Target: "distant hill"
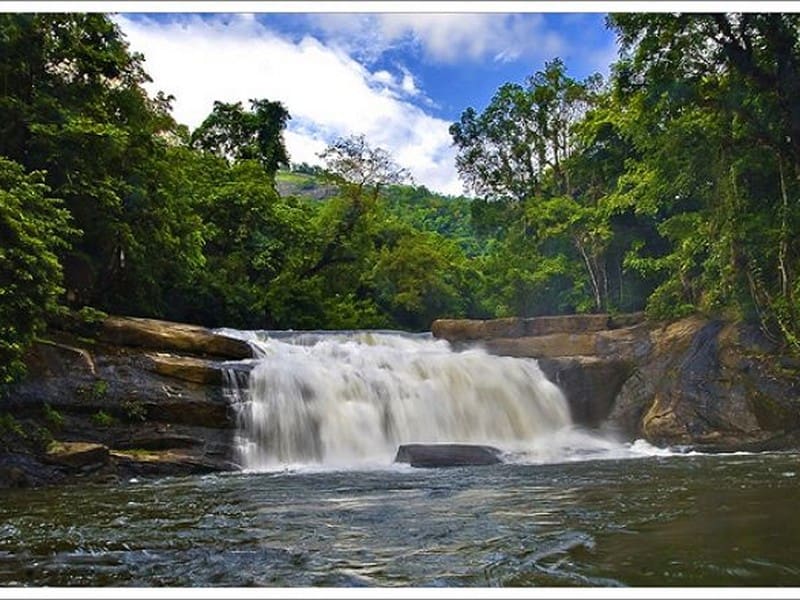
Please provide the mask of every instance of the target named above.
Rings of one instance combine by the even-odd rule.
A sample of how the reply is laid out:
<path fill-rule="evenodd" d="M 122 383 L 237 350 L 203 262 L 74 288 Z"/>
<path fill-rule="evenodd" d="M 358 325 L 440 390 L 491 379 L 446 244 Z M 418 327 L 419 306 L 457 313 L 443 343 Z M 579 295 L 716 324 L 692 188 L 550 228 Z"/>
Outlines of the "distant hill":
<path fill-rule="evenodd" d="M 337 192 L 336 187 L 324 181 L 321 176 L 307 173 L 281 170 L 276 173 L 276 185 L 278 193 L 283 197 L 296 196 L 310 198 L 316 200 L 323 200 L 335 196 Z"/>
<path fill-rule="evenodd" d="M 458 242 L 467 254 L 473 256 L 485 252 L 485 240 L 480 240 L 472 226 L 472 199 L 462 196 L 451 196 L 435 193 L 423 186 L 417 186 L 400 184 L 386 187 L 382 192 L 383 206 L 387 213 L 421 231 L 433 232 Z M 321 173 L 282 170 L 276 174 L 276 187 L 282 197 L 294 196 L 319 201 L 334 197 L 337 192 L 337 187 L 327 182 Z"/>

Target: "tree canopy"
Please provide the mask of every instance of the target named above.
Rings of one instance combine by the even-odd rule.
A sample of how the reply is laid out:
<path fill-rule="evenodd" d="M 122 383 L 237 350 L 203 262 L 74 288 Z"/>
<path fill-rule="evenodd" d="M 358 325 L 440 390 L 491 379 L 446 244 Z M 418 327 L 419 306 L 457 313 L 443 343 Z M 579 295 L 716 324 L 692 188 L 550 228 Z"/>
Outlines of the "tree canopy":
<path fill-rule="evenodd" d="M 446 197 L 414 184 L 388 151 L 355 134 L 334 139 L 320 155 L 321 165 L 291 165 L 283 136 L 291 116 L 280 100 L 218 101 L 193 133 L 171 117 L 171 97 L 147 94 L 143 57 L 130 51 L 120 29 L 103 14 L 3 14 L 0 20 L 0 383 L 19 375 L 22 352 L 64 306 L 243 328 L 400 328 L 425 331 L 437 317 L 489 317 L 646 309 L 653 318 L 671 318 L 694 312 L 757 320 L 775 341 L 800 350 L 800 135 L 800 17 L 794 13 L 614 14 L 607 21 L 623 47 L 607 82 L 596 76 L 577 80 L 556 56 L 522 82 L 505 82 L 484 109 L 467 107 L 450 131 L 457 155 L 455 165 L 471 197 Z M 282 196 L 276 181 L 303 181 Z"/>
<path fill-rule="evenodd" d="M 279 168 L 289 166 L 289 157 L 283 138 L 283 133 L 290 116 L 283 104 L 265 99 L 250 99 L 251 110 L 245 111 L 241 102 L 233 103 L 214 102 L 212 112 L 192 134 L 192 146 L 231 160 L 257 160 L 262 166 L 269 176 L 273 177 Z"/>

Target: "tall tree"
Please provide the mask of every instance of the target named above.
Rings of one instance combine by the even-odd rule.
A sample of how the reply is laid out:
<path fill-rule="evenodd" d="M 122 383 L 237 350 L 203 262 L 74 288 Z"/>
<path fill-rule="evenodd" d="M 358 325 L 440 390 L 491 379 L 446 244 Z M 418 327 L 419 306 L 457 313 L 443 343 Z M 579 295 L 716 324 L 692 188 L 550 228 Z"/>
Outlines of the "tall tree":
<path fill-rule="evenodd" d="M 467 187 L 487 200 L 508 204 L 507 217 L 521 220 L 516 231 L 510 231 L 505 243 L 538 246 L 533 253 L 543 268 L 542 275 L 555 279 L 581 279 L 592 292 L 589 307 L 578 301 L 578 306 L 600 310 L 606 308 L 608 291 L 604 254 L 610 235 L 606 214 L 597 208 L 597 198 L 585 196 L 573 173 L 581 140 L 576 134 L 576 126 L 597 101 L 601 82 L 598 75 L 579 82 L 567 75 L 563 61 L 556 59 L 527 79 L 526 86 L 509 83 L 502 86 L 481 115 L 469 107 L 450 129 L 458 153 L 456 161 L 457 168 Z M 538 284 L 533 287 L 521 282 L 511 286 L 514 298 L 521 298 L 523 289 L 533 292 L 535 288 L 551 294 L 553 290 Z M 565 252 L 564 260 L 544 261 L 540 259 Z M 516 306 L 527 312 L 530 300 Z M 545 300 L 539 299 L 539 306 L 546 306 Z M 519 255 L 529 253 L 520 248 Z M 572 248 L 562 244 L 565 239 Z M 586 279 L 579 276 L 582 269 Z M 523 277 L 517 270 L 514 276 Z"/>
<path fill-rule="evenodd" d="M 259 162 L 270 177 L 273 177 L 280 167 L 288 167 L 290 163 L 283 137 L 283 132 L 290 117 L 289 113 L 281 102 L 264 99 L 251 99 L 250 110 L 245 110 L 241 102 L 233 103 L 225 103 L 215 100 L 212 112 L 192 134 L 192 142 L 193 146 L 233 161 L 253 159 Z"/>
<path fill-rule="evenodd" d="M 22 373 L 23 367 L 21 356 L 34 337 L 42 331 L 47 318 L 56 312 L 59 298 L 62 292 L 62 271 L 57 254 L 66 247 L 70 236 L 78 233 L 72 228 L 70 216 L 60 201 L 50 197 L 42 172 L 26 174 L 19 164 L 0 157 L 0 384 L 8 383 Z"/>
<path fill-rule="evenodd" d="M 401 182 L 408 177 L 408 172 L 397 164 L 388 152 L 381 148 L 372 148 L 363 135 L 335 139 L 320 155 L 324 162 L 327 173 L 340 187 L 340 214 L 336 217 L 321 254 L 304 272 L 304 276 L 312 276 L 333 263 L 353 261 L 352 254 L 348 248 L 359 225 L 363 223 L 366 214 L 373 210 L 383 187 Z"/>
<path fill-rule="evenodd" d="M 91 303 L 98 307 L 135 313 L 159 310 L 150 300 L 160 298 L 159 282 L 166 278 L 153 259 L 168 253 L 177 261 L 197 253 L 197 239 L 181 227 L 180 210 L 161 194 L 160 170 L 174 123 L 169 114 L 169 99 L 161 95 L 151 98 L 143 87 L 150 80 L 142 68 L 142 55 L 131 53 L 118 27 L 105 14 L 0 14 L 0 152 L 22 164 L 27 171 L 42 170 L 54 196 L 62 198 L 83 234 L 71 251 L 62 250 L 68 294 L 77 305 Z M 131 289 L 140 293 L 132 298 Z"/>
<path fill-rule="evenodd" d="M 479 115 L 472 107 L 465 110 L 459 122 L 451 125 L 450 132 L 458 151 L 456 166 L 467 187 L 478 195 L 492 199 L 520 201 L 541 194 L 546 172 L 550 172 L 558 194 L 567 194 L 571 192 L 568 173 L 562 165 L 574 150 L 572 128 L 590 106 L 601 82 L 598 76 L 593 76 L 580 83 L 567 75 L 564 63 L 559 58 L 545 64 L 545 68 L 528 78 L 525 86 L 510 82 L 500 87 L 487 108 Z"/>
<path fill-rule="evenodd" d="M 800 247 L 793 233 L 800 225 L 800 108 L 797 99 L 800 88 L 800 17 L 795 14 L 708 14 L 611 15 L 609 22 L 618 34 L 627 58 L 618 65 L 618 91 L 639 118 L 636 142 L 643 151 L 637 165 L 630 165 L 648 177 L 627 178 L 628 192 L 647 198 L 653 209 L 672 217 L 661 226 L 672 242 L 672 251 L 661 257 L 669 272 L 662 287 L 664 304 L 758 315 L 767 331 L 800 348 Z M 674 158 L 657 151 L 661 145 L 679 150 Z M 648 194 L 641 185 L 648 181 L 656 187 Z M 676 169 L 678 156 L 685 162 L 684 168 Z"/>

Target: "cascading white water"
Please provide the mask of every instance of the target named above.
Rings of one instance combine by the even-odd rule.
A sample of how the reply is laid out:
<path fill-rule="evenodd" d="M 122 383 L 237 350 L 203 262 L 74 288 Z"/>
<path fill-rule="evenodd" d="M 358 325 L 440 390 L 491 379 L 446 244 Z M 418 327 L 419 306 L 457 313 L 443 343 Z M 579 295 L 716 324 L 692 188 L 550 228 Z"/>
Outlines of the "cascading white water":
<path fill-rule="evenodd" d="M 262 353 L 250 372 L 246 393 L 240 394 L 240 461 L 246 469 L 265 469 L 292 464 L 352 465 L 362 463 L 391 463 L 399 444 L 446 442 L 490 444 L 510 452 L 525 452 L 543 439 L 571 426 L 568 407 L 561 391 L 544 377 L 535 360 L 493 356 L 480 349 L 452 352 L 448 343 L 425 337 L 383 333 L 359 332 L 350 334 L 298 334 L 279 338 L 253 334 L 249 338 Z"/>

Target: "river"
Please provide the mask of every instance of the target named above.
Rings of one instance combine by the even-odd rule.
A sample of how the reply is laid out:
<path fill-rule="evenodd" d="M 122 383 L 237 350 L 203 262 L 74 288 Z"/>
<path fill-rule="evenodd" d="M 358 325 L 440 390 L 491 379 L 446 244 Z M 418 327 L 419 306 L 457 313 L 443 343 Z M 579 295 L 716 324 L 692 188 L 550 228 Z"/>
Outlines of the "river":
<path fill-rule="evenodd" d="M 340 470 L 302 469 L 283 472 L 241 473 L 87 486 L 3 491 L 0 508 L 0 582 L 5 585 L 92 586 L 618 586 L 795 586 L 800 584 L 798 455 L 777 453 L 756 455 L 666 456 L 438 470 L 399 468 L 376 470 Z"/>
<path fill-rule="evenodd" d="M 571 425 L 561 393 L 542 376 L 535 361 L 492 357 L 479 350 L 454 353 L 445 344 L 423 337 L 369 334 L 283 336 L 247 333 L 261 350 L 246 379 L 231 377 L 230 395 L 240 411 L 239 449 L 244 471 L 214 475 L 34 489 L 0 491 L 0 584 L 10 586 L 517 586 L 797 586 L 800 582 L 800 516 L 800 464 L 796 453 L 729 454 L 707 455 L 655 448 L 641 441 L 627 443 Z M 422 470 L 391 462 L 398 443 L 409 441 L 491 443 L 506 452 L 504 465 Z"/>

